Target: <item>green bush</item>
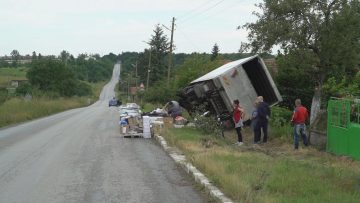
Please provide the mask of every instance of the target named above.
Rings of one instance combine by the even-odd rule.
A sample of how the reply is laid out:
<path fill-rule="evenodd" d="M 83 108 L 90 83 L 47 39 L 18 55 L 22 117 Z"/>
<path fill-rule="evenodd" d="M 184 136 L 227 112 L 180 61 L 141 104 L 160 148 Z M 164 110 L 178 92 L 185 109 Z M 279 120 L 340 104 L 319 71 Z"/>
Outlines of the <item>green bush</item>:
<path fill-rule="evenodd" d="M 290 123 L 292 115 L 293 112 L 285 108 L 275 106 L 271 108 L 271 124 L 278 127 L 283 127 L 281 126 L 287 125 Z"/>
<path fill-rule="evenodd" d="M 4 103 L 6 101 L 8 97 L 8 93 L 6 88 L 0 88 L 0 104 Z"/>
<path fill-rule="evenodd" d="M 271 108 L 272 113 L 271 114 L 270 124 L 271 128 L 271 134 L 275 136 L 276 137 L 291 137 L 292 133 L 292 127 L 290 122 L 291 120 L 292 115 L 292 111 L 289 110 L 285 108 L 275 106 Z"/>
<path fill-rule="evenodd" d="M 167 85 L 167 80 L 165 79 L 155 83 L 154 86 L 151 87 L 145 91 L 144 96 L 145 101 L 151 103 L 160 103 L 164 104 L 172 100 L 177 100 L 176 91 L 175 87 L 174 87 L 173 83 Z"/>
<path fill-rule="evenodd" d="M 33 62 L 31 67 L 27 73 L 27 77 L 32 85 L 37 87 L 43 91 L 56 92 L 62 96 L 71 96 L 75 95 L 75 89 L 77 82 L 74 73 L 61 62 L 52 60 L 37 60 Z"/>
<path fill-rule="evenodd" d="M 203 115 L 205 111 L 206 113 L 205 106 L 206 105 L 201 105 L 195 110 L 194 117 L 194 121 L 196 129 L 200 130 L 203 134 L 207 135 L 220 136 L 221 134 L 222 129 L 221 128 L 217 123 L 216 117 L 212 116 L 214 115 L 209 115 L 205 116 Z"/>
<path fill-rule="evenodd" d="M 92 93 L 92 89 L 90 85 L 85 82 L 79 81 L 75 89 L 75 95 L 80 96 L 84 96 L 93 94 Z"/>
<path fill-rule="evenodd" d="M 19 95 L 23 95 L 21 96 L 28 94 L 26 93 L 32 94 L 32 89 L 33 89 L 31 85 L 32 84 L 27 83 L 23 83 L 25 84 L 22 84 L 18 87 L 16 89 L 16 94 Z"/>

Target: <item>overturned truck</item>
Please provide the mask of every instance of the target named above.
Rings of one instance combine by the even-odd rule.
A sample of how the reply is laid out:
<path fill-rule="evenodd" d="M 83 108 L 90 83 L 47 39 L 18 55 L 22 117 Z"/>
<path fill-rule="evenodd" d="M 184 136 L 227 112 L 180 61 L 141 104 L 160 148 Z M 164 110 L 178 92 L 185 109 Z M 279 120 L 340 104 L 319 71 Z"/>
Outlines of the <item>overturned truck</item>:
<path fill-rule="evenodd" d="M 179 104 L 190 112 L 194 112 L 200 105 L 205 105 L 206 110 L 210 111 L 214 114 L 219 115 L 230 114 L 232 111 L 232 106 L 233 100 L 237 99 L 240 101 L 240 105 L 244 108 L 248 119 L 250 114 L 253 111 L 255 98 L 262 95 L 265 101 L 270 105 L 274 105 L 283 100 L 273 80 L 262 59 L 257 55 L 254 56 L 230 62 L 212 71 L 193 81 L 185 88 L 181 90 Z"/>

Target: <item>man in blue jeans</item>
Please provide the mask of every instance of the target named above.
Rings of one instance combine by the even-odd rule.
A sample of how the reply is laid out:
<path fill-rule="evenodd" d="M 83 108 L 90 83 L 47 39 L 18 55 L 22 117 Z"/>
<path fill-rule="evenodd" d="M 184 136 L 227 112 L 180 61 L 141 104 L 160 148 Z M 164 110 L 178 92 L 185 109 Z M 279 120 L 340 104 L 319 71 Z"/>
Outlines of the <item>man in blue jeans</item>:
<path fill-rule="evenodd" d="M 266 143 L 268 138 L 268 123 L 271 113 L 270 107 L 269 106 L 264 100 L 262 96 L 257 97 L 257 99 L 258 104 L 256 110 L 257 112 L 257 122 L 255 126 L 254 131 L 255 135 L 254 142 L 256 144 L 260 143 L 261 137 L 261 128 L 262 130 L 264 135 L 263 138 L 263 143 Z"/>
<path fill-rule="evenodd" d="M 297 150 L 299 146 L 299 135 L 301 135 L 303 141 L 303 145 L 308 146 L 308 139 L 306 133 L 306 127 L 305 123 L 309 116 L 308 111 L 305 107 L 301 105 L 301 101 L 300 99 L 296 99 L 295 102 L 295 110 L 294 110 L 291 122 L 294 123 L 294 149 Z"/>

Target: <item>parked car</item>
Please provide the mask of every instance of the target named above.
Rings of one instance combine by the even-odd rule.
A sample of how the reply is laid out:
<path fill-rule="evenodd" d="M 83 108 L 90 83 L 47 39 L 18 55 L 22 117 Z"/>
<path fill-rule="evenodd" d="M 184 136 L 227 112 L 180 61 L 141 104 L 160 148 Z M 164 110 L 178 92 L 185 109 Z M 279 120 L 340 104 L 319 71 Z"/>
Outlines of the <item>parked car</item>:
<path fill-rule="evenodd" d="M 117 106 L 121 105 L 121 101 L 118 100 L 114 98 L 112 98 L 109 102 L 109 107 L 113 106 Z"/>

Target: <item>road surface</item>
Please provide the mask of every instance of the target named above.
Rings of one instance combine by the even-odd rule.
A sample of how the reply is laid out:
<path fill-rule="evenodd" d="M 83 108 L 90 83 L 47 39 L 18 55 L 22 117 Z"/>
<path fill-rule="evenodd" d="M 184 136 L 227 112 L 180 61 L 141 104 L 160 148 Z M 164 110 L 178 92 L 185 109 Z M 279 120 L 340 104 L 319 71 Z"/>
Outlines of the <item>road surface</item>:
<path fill-rule="evenodd" d="M 121 138 L 119 134 L 117 108 L 108 106 L 108 100 L 114 96 L 114 88 L 120 72 L 120 65 L 116 64 L 114 68 L 112 80 L 103 88 L 99 101 L 88 107 L 71 110 L 51 116 L 0 130 L 0 202 L 89 202 L 205 202 L 201 194 L 193 188 L 192 183 L 158 145 L 153 139 L 137 139 Z"/>

